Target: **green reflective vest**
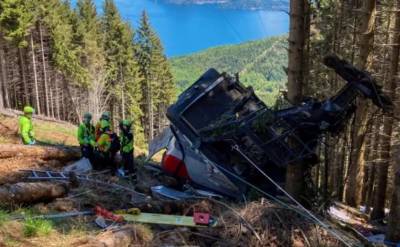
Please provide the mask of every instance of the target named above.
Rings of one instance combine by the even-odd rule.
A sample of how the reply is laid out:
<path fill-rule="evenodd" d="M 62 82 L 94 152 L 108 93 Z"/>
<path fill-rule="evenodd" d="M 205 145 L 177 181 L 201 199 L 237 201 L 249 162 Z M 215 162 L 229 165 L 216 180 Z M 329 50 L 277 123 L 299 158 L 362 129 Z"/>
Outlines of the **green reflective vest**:
<path fill-rule="evenodd" d="M 95 144 L 95 130 L 94 126 L 90 124 L 88 127 L 85 123 L 81 123 L 78 128 L 78 130 L 77 137 L 80 145 L 90 145 L 94 146 Z"/>
<path fill-rule="evenodd" d="M 121 133 L 121 152 L 126 153 L 131 153 L 133 150 L 133 134 L 131 133 L 126 133 L 128 134 Z"/>
<path fill-rule="evenodd" d="M 34 135 L 33 128 L 32 119 L 25 116 L 25 115 L 21 115 L 19 119 L 19 129 L 22 140 L 24 144 L 28 144 L 33 141 L 34 141 Z"/>

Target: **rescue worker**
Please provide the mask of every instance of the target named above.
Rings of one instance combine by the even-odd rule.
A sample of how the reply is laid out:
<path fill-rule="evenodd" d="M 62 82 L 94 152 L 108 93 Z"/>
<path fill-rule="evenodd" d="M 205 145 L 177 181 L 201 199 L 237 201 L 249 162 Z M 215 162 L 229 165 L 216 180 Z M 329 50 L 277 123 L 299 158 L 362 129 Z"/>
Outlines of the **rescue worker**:
<path fill-rule="evenodd" d="M 136 179 L 136 176 L 134 166 L 134 152 L 133 154 L 134 148 L 134 140 L 132 131 L 131 126 L 132 128 L 132 122 L 128 120 L 121 120 L 119 126 L 121 131 L 120 134 L 120 153 L 122 157 L 122 160 L 123 168 L 129 172 L 127 173 L 132 175 L 133 179 Z"/>
<path fill-rule="evenodd" d="M 116 174 L 118 167 L 115 161 L 115 156 L 119 149 L 120 149 L 120 145 L 118 137 L 111 129 L 109 121 L 101 121 L 100 128 L 101 133 L 102 133 L 97 141 L 97 148 L 95 165 L 95 169 L 104 169 L 110 166 L 112 174 Z"/>
<path fill-rule="evenodd" d="M 103 112 L 100 118 L 95 127 L 95 140 L 97 141 L 101 135 L 102 134 L 101 127 L 101 122 L 104 121 L 108 121 L 106 122 L 110 123 L 110 113 L 108 112 Z"/>
<path fill-rule="evenodd" d="M 83 121 L 79 126 L 77 134 L 77 137 L 81 148 L 82 156 L 89 159 L 91 161 L 92 161 L 93 155 L 93 150 L 96 144 L 95 139 L 95 129 L 93 125 L 91 124 L 92 116 L 90 113 L 85 113 L 83 119 Z"/>
<path fill-rule="evenodd" d="M 19 119 L 19 129 L 21 137 L 23 144 L 28 145 L 33 145 L 36 143 L 34 135 L 32 119 L 32 116 L 34 112 L 34 108 L 33 108 L 29 106 L 24 106 L 23 111 L 24 115 L 21 115 Z"/>

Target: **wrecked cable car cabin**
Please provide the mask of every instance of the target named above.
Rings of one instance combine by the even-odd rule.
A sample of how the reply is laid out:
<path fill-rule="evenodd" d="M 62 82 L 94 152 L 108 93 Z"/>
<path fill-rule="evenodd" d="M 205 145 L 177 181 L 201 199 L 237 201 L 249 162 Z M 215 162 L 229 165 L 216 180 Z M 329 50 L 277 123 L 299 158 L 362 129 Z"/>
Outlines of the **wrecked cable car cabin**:
<path fill-rule="evenodd" d="M 323 101 L 308 98 L 298 105 L 275 111 L 267 107 L 255 94 L 252 88 L 245 88 L 240 82 L 238 77 L 232 77 L 225 73 L 220 73 L 213 69 L 209 70 L 189 88 L 180 95 L 176 103 L 169 107 L 167 116 L 171 123 L 171 136 L 168 140 L 167 149 L 162 162 L 162 167 L 164 171 L 195 188 L 212 192 L 235 199 L 241 199 L 252 189 L 272 194 L 276 194 L 278 186 L 285 181 L 286 167 L 290 164 L 298 164 L 302 162 L 311 165 L 319 161 L 315 153 L 321 134 L 326 132 L 337 133 L 341 131 L 344 124 L 355 110 L 355 99 L 360 96 L 371 99 L 374 104 L 385 111 L 391 110 L 392 101 L 382 93 L 381 88 L 367 72 L 359 70 L 345 61 L 335 56 L 329 56 L 324 60 L 325 65 L 334 69 L 347 83 L 336 95 Z"/>

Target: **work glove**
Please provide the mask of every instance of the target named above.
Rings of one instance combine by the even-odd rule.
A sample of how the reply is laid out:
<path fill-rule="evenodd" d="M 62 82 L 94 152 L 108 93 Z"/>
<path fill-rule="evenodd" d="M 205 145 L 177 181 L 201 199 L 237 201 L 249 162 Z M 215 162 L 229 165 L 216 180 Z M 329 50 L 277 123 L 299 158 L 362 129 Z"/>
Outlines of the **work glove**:
<path fill-rule="evenodd" d="M 125 173 L 123 169 L 121 168 L 120 167 L 117 171 L 117 176 L 120 177 L 125 177 Z"/>

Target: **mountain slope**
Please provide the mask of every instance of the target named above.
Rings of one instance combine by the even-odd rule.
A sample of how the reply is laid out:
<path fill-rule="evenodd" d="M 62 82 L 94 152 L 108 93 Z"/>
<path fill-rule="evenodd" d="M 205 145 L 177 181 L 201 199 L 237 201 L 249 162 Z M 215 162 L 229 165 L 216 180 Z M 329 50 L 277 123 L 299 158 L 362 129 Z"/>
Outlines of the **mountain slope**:
<path fill-rule="evenodd" d="M 273 104 L 280 88 L 284 88 L 287 77 L 283 68 L 287 66 L 287 36 L 279 36 L 262 40 L 249 42 L 237 45 L 222 46 L 208 49 L 204 51 L 190 55 L 170 59 L 172 70 L 177 86 L 179 92 L 181 92 L 191 85 L 197 79 L 209 68 L 214 68 L 221 72 L 227 72 L 231 74 L 239 73 L 242 83 L 248 86 L 252 86 L 260 98 L 269 105 Z"/>

